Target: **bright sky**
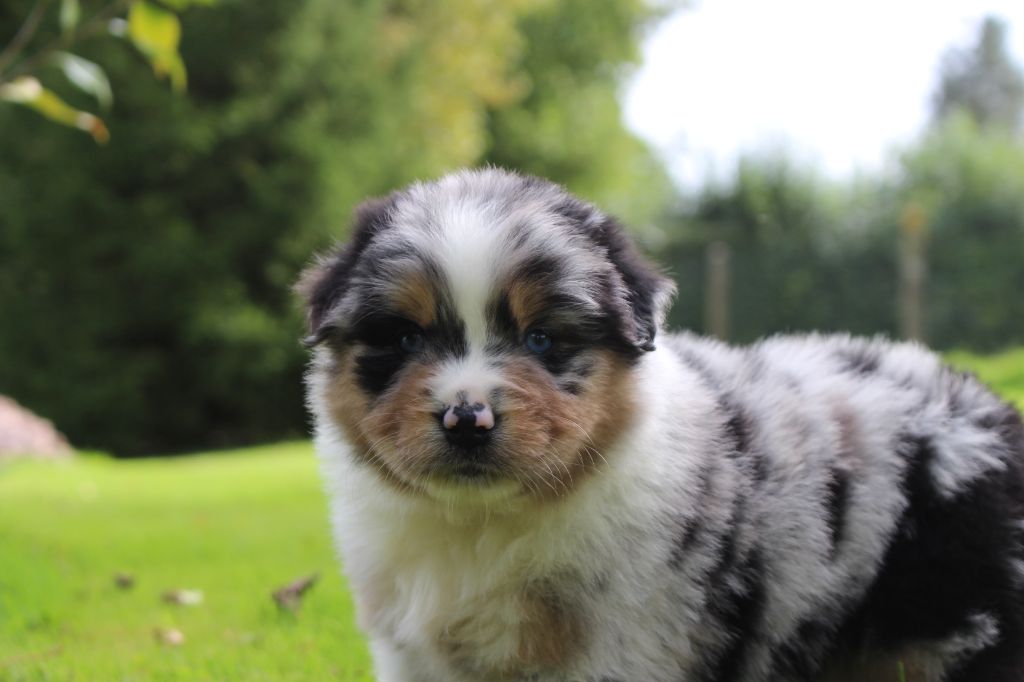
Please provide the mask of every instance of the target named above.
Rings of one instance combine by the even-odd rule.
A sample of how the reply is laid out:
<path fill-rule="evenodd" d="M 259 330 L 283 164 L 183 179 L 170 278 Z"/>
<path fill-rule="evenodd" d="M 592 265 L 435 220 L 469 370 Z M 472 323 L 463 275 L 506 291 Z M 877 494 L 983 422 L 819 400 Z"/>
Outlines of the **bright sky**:
<path fill-rule="evenodd" d="M 704 178 L 728 176 L 742 152 L 773 149 L 782 144 L 794 145 L 798 156 L 834 177 L 883 168 L 893 149 L 914 139 L 927 123 L 930 99 L 942 54 L 951 45 L 972 45 L 981 19 L 989 13 L 1008 21 L 1010 47 L 1018 63 L 1024 64 L 1024 0 L 692 0 L 691 6 L 667 18 L 645 42 L 643 65 L 626 87 L 626 121 L 630 127 L 654 145 L 665 158 L 676 180 L 684 187 L 700 186 Z"/>

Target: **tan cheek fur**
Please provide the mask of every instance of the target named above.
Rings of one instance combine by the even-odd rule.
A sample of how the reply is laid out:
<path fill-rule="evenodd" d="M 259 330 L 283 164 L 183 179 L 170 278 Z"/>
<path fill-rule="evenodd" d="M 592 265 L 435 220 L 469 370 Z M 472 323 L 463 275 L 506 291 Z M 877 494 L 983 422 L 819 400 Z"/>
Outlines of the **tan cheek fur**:
<path fill-rule="evenodd" d="M 503 372 L 510 385 L 504 390 L 499 408 L 502 419 L 500 443 L 504 455 L 531 493 L 540 498 L 561 496 L 601 465 L 610 446 L 628 426 L 635 412 L 634 388 L 628 367 L 608 350 L 593 353 L 594 368 L 584 383 L 584 393 L 574 396 L 559 389 L 551 375 L 534 360 L 526 358 L 510 361 Z"/>
<path fill-rule="evenodd" d="M 429 403 L 426 382 L 430 375 L 429 370 L 423 366 L 406 369 L 396 383 L 372 405 L 357 382 L 355 371 L 355 355 L 350 349 L 337 359 L 329 370 L 332 376 L 326 399 L 334 422 L 341 426 L 353 447 L 353 454 L 376 468 L 384 480 L 403 490 L 411 490 L 410 482 L 417 476 L 417 467 L 425 456 L 422 446 L 425 429 L 430 425 Z"/>
<path fill-rule="evenodd" d="M 376 445 L 377 455 L 389 470 L 406 483 L 411 483 L 428 471 L 433 463 L 436 449 L 430 446 L 436 437 L 437 424 L 431 410 L 432 404 L 428 382 L 433 375 L 433 367 L 418 364 L 403 368 L 395 383 L 376 400 L 362 419 L 361 427 L 367 438 Z"/>

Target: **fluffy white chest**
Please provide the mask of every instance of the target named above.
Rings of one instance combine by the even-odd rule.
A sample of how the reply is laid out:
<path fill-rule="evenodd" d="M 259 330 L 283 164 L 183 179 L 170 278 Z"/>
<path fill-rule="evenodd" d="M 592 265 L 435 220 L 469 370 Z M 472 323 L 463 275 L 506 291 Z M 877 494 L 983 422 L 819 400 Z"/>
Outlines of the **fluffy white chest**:
<path fill-rule="evenodd" d="M 598 520 L 571 540 L 557 530 L 560 519 L 539 519 L 532 514 L 513 523 L 484 516 L 464 523 L 454 523 L 440 515 L 419 510 L 386 511 L 367 501 L 365 487 L 360 496 L 339 498 L 333 510 L 338 539 L 356 600 L 361 626 L 369 632 L 433 659 L 436 664 L 471 676 L 485 674 L 499 680 L 504 671 L 558 667 L 580 650 L 579 601 L 571 592 L 588 581 L 579 572 L 578 561 L 606 530 Z"/>

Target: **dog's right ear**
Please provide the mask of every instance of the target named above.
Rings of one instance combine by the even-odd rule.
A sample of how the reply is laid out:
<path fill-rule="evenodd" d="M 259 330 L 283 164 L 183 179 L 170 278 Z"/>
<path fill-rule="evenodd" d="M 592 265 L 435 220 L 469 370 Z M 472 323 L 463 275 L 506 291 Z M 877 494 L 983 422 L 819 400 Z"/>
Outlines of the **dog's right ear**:
<path fill-rule="evenodd" d="M 340 302 L 348 286 L 354 267 L 362 254 L 376 235 L 387 226 L 395 201 L 394 197 L 370 199 L 355 208 L 349 242 L 319 257 L 303 271 L 294 287 L 295 292 L 300 296 L 306 308 L 307 334 L 302 342 L 309 348 L 325 340 L 333 327 L 331 314 L 336 305 Z"/>

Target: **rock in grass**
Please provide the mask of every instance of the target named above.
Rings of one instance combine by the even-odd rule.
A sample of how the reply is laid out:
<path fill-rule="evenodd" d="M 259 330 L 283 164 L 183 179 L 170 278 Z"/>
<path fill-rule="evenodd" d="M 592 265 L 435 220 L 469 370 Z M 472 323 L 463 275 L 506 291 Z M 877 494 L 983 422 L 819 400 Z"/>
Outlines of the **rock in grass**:
<path fill-rule="evenodd" d="M 319 574 L 315 573 L 297 579 L 275 590 L 272 594 L 272 596 L 278 607 L 282 610 L 293 612 L 297 610 L 301 604 L 302 599 L 304 595 L 316 582 Z"/>
<path fill-rule="evenodd" d="M 128 590 L 135 586 L 135 578 L 131 574 L 123 573 L 117 573 L 114 577 L 114 583 L 117 588 L 124 590 Z"/>
<path fill-rule="evenodd" d="M 197 606 L 203 602 L 204 596 L 202 590 L 192 589 L 174 589 L 165 591 L 162 595 L 162 600 L 166 603 L 182 606 Z"/>
<path fill-rule="evenodd" d="M 0 460 L 17 456 L 28 456 L 44 458 L 63 458 L 71 455 L 71 449 L 66 439 L 57 431 L 52 423 L 34 414 L 10 398 L 0 395 Z"/>
<path fill-rule="evenodd" d="M 166 628 L 158 627 L 153 630 L 154 637 L 158 643 L 167 646 L 182 646 L 185 642 L 185 636 L 183 632 L 174 628 Z"/>

